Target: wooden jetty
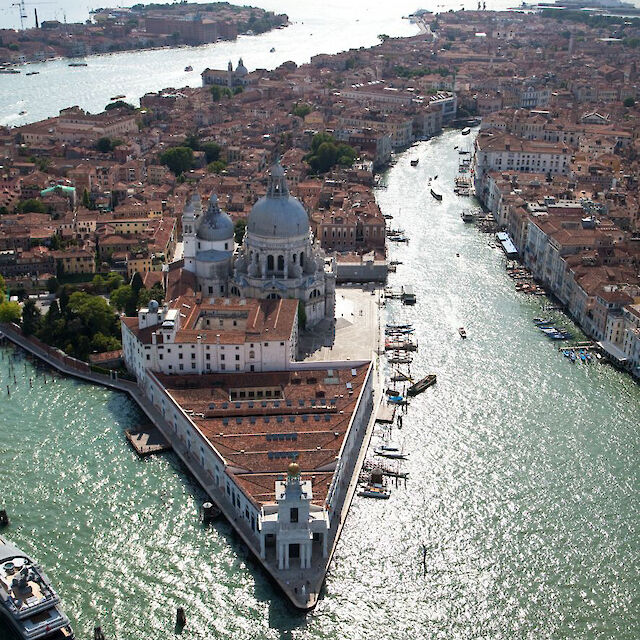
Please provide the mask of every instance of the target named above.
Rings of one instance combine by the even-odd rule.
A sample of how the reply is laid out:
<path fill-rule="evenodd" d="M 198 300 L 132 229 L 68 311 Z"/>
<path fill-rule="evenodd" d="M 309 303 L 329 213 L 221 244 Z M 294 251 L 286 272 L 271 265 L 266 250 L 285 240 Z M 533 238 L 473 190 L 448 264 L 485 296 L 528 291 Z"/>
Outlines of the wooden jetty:
<path fill-rule="evenodd" d="M 139 430 L 125 430 L 126 437 L 136 452 L 141 457 L 170 450 L 171 446 L 162 435 L 156 427 L 146 427 Z"/>
<path fill-rule="evenodd" d="M 395 406 L 386 404 L 381 404 L 378 410 L 376 417 L 376 422 L 383 423 L 393 423 L 394 418 L 395 414 Z"/>

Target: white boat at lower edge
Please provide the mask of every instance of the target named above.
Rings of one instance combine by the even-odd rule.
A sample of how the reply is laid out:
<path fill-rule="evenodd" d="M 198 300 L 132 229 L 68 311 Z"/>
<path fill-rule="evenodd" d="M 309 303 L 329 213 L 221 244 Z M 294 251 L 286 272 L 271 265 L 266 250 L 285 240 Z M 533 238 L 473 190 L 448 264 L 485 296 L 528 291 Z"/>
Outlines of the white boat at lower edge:
<path fill-rule="evenodd" d="M 69 620 L 59 607 L 60 599 L 43 570 L 23 552 L 3 537 L 0 537 L 0 612 L 22 640 L 73 640 L 74 636 Z"/>

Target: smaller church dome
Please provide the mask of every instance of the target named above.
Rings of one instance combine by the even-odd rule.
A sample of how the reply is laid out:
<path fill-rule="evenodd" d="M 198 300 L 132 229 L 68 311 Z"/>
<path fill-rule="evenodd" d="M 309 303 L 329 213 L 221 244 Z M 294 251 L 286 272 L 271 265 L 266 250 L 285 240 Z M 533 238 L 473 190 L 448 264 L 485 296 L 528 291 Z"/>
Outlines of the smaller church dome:
<path fill-rule="evenodd" d="M 248 74 L 248 69 L 244 66 L 242 58 L 240 58 L 235 72 L 237 76 L 244 76 Z"/>
<path fill-rule="evenodd" d="M 200 239 L 206 241 L 223 241 L 232 239 L 234 235 L 234 226 L 232 220 L 226 213 L 222 211 L 218 205 L 218 200 L 216 195 L 212 193 L 208 207 L 202 218 L 198 227 L 197 236 Z"/>

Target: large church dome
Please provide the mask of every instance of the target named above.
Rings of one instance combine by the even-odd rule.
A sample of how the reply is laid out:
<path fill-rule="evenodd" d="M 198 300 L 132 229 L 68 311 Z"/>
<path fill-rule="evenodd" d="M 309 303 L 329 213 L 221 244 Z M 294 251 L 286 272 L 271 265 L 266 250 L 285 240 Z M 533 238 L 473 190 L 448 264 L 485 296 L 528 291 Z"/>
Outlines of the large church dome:
<path fill-rule="evenodd" d="M 307 213 L 301 203 L 294 197 L 290 195 L 282 166 L 278 162 L 272 167 L 266 196 L 259 199 L 253 207 L 248 217 L 247 233 L 270 238 L 287 238 L 305 235 L 309 232 L 309 219 Z"/>
<path fill-rule="evenodd" d="M 218 203 L 217 196 L 213 193 L 210 198 L 208 207 L 199 224 L 197 232 L 197 237 L 202 240 L 207 241 L 223 241 L 232 239 L 234 235 L 234 226 L 230 217 L 219 208 Z"/>

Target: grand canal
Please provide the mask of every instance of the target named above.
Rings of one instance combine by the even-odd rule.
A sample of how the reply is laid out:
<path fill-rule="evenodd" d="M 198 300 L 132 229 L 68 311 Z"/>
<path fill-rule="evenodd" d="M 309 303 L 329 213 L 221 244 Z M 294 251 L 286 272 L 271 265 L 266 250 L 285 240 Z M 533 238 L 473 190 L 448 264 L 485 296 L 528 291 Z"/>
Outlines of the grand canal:
<path fill-rule="evenodd" d="M 636 638 L 640 635 L 638 550 L 640 470 L 638 465 L 640 386 L 607 365 L 571 365 L 535 329 L 530 319 L 540 313 L 540 301 L 515 292 L 499 251 L 488 246 L 490 238 L 460 220 L 461 201 L 451 193 L 462 136 L 449 132 L 408 150 L 386 174 L 387 188 L 378 192 L 380 206 L 412 238 L 407 246 L 391 246 L 391 257 L 403 261 L 391 284 L 412 284 L 419 300 L 413 309 L 391 302 L 383 311 L 390 320 L 415 323 L 420 347 L 412 371 L 438 373 L 438 383 L 410 404 L 402 429 L 393 434 L 409 454 L 407 487 L 394 488 L 389 502 L 355 499 L 327 581 L 325 593 L 314 613 L 304 616 L 292 611 L 238 544 L 226 523 L 203 529 L 196 515 L 204 496 L 172 454 L 139 461 L 128 447 L 123 432 L 143 419 L 126 396 L 53 375 L 10 348 L 0 350 L 0 390 L 10 384 L 11 396 L 0 396 L 0 463 L 3 473 L 3 501 L 13 521 L 6 534 L 42 562 L 59 591 L 80 639 L 88 640 L 99 622 L 110 640 L 172 637 L 176 606 L 185 606 L 188 620 L 182 638 L 293 639 L 537 638 Z M 443 201 L 437 204 L 429 194 L 428 178 L 436 174 Z M 456 330 L 464 324 L 470 337 L 462 342 Z M 408 163 L 413 156 L 421 160 L 416 168 Z"/>

